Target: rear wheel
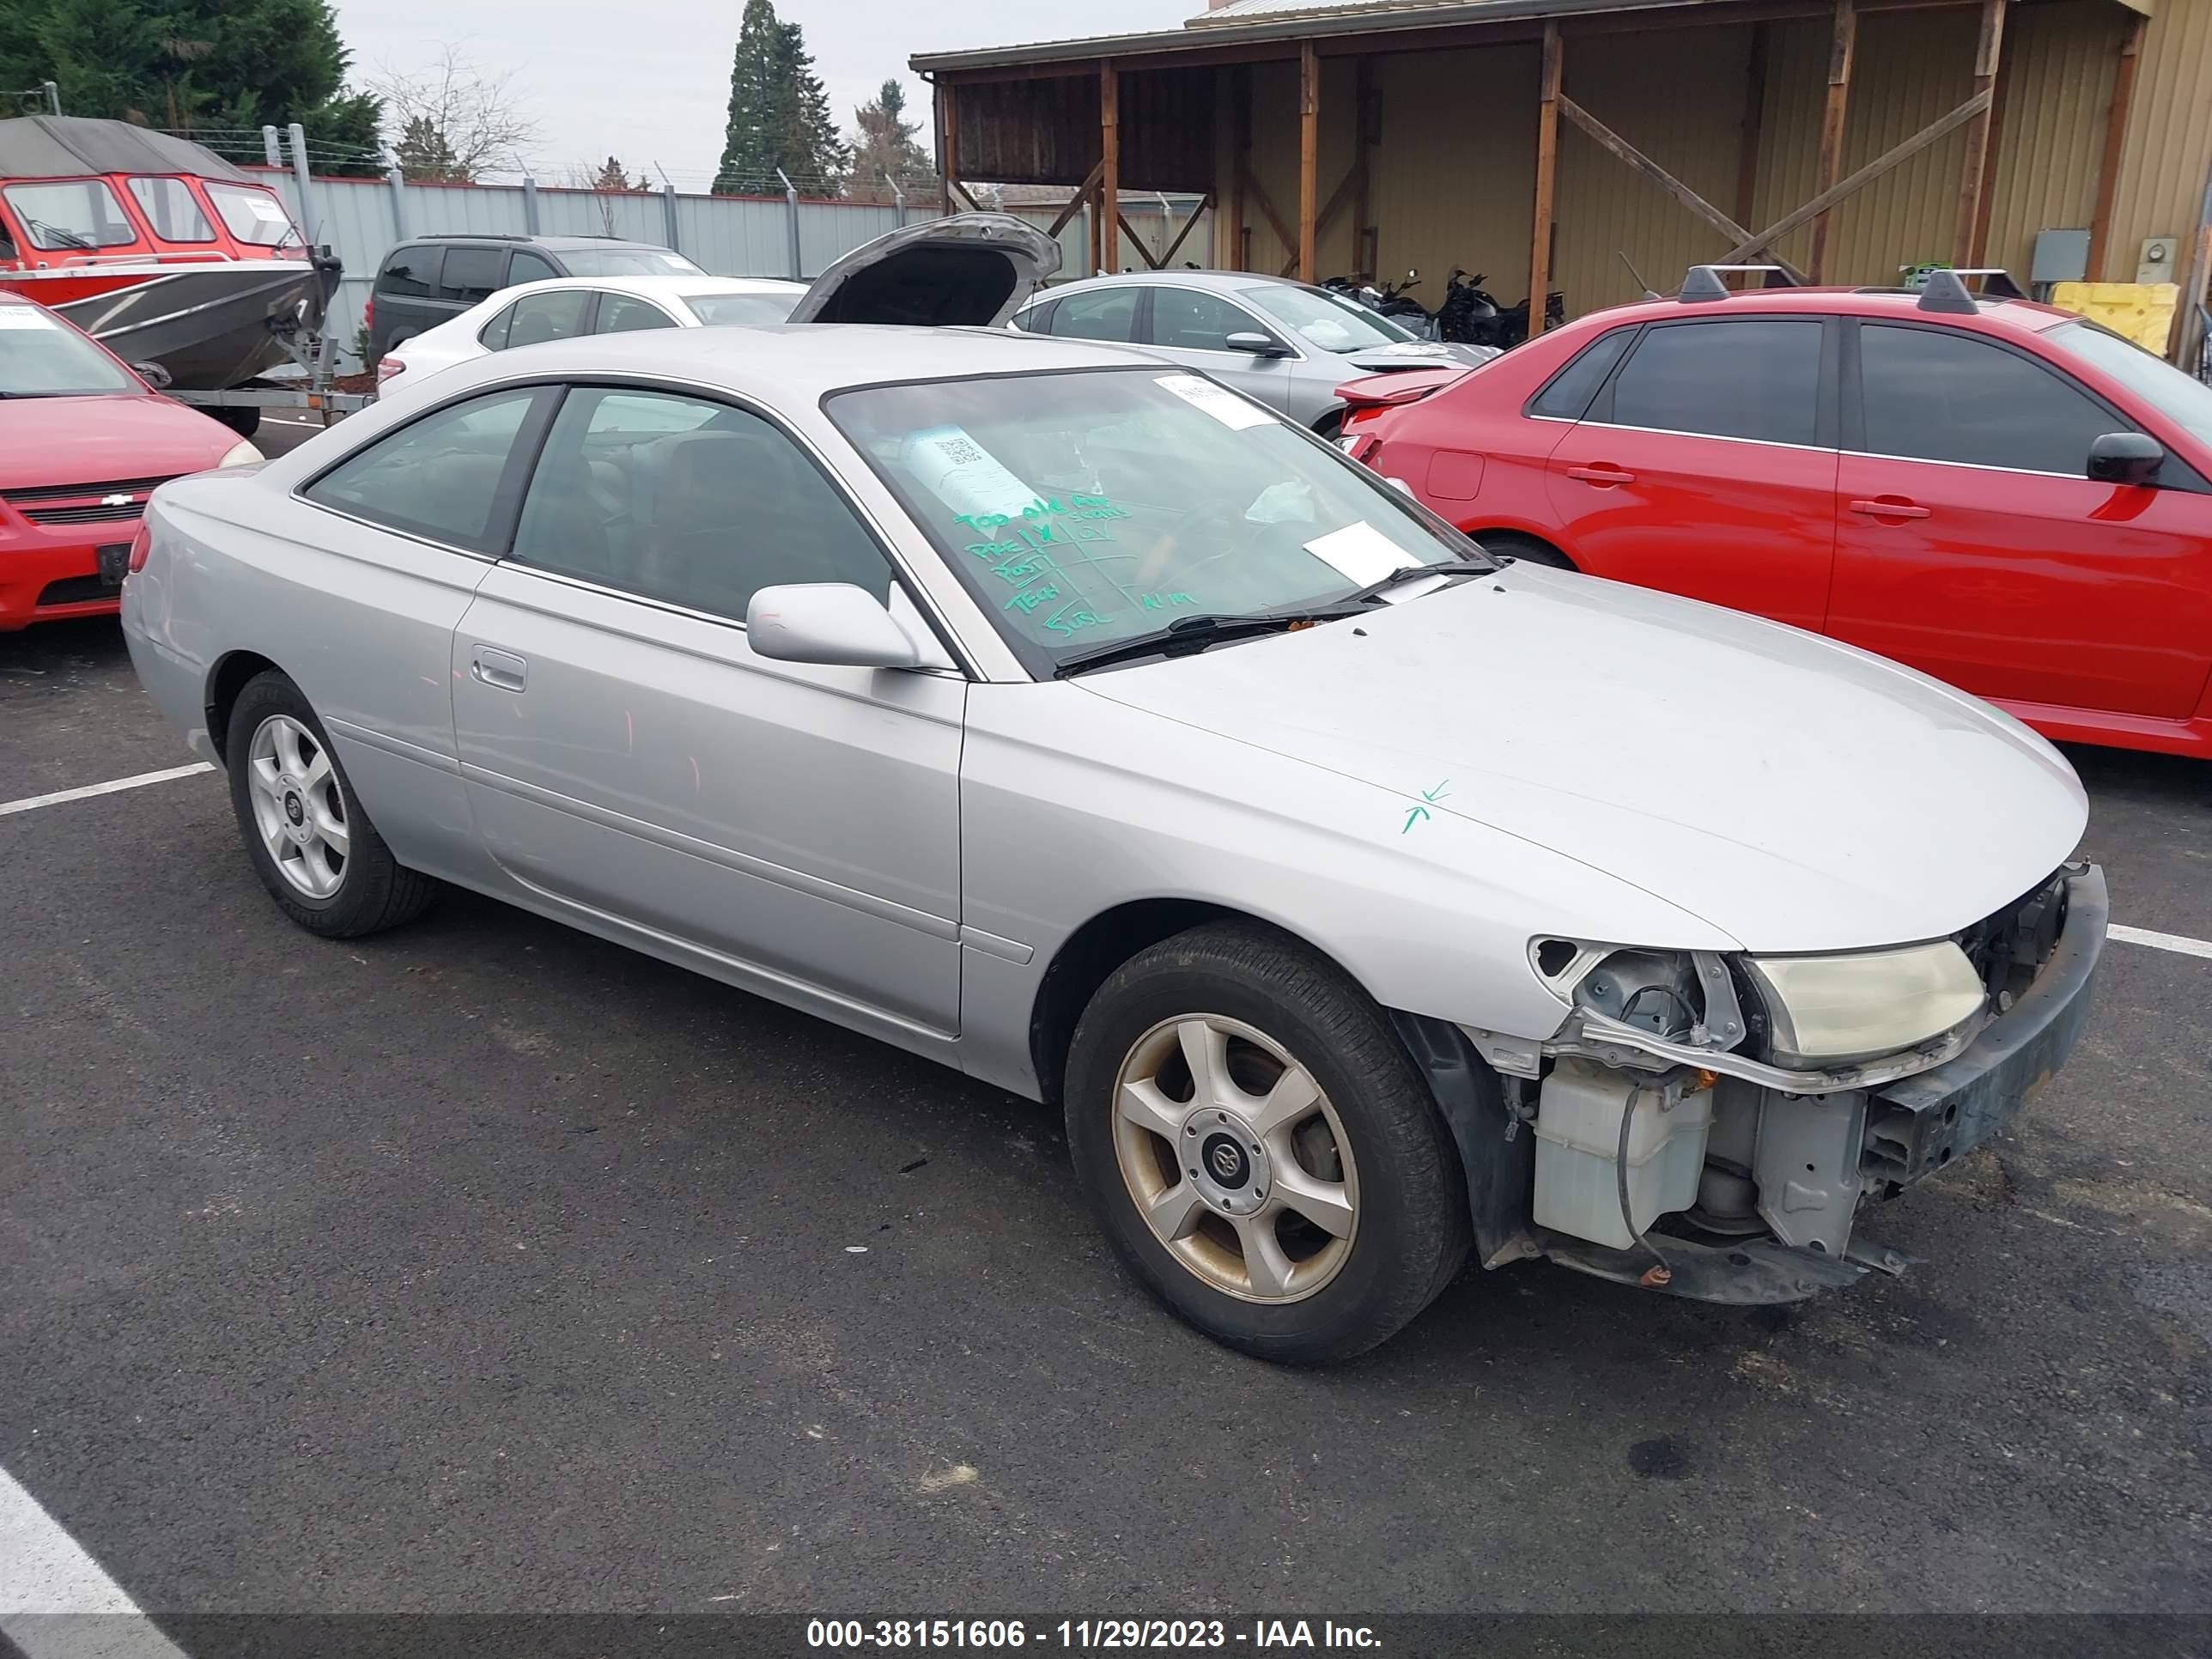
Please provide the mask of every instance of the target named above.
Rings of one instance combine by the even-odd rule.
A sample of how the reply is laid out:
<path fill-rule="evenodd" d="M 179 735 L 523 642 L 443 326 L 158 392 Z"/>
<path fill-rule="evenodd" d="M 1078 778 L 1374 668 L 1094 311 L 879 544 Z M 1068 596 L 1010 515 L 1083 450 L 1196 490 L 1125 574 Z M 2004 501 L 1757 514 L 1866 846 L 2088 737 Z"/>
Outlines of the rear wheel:
<path fill-rule="evenodd" d="M 359 937 L 401 924 L 422 912 L 437 890 L 434 880 L 399 865 L 357 804 L 318 719 L 295 684 L 272 670 L 257 676 L 243 688 L 231 712 L 225 750 L 234 809 L 256 872 L 281 909 L 298 924 L 327 939 Z"/>
<path fill-rule="evenodd" d="M 1487 552 L 1499 557 L 1565 570 L 1578 568 L 1571 559 L 1558 549 L 1534 537 L 1510 532 L 1485 531 L 1473 533 L 1473 538 Z"/>
<path fill-rule="evenodd" d="M 1431 1097 L 1379 1008 L 1341 970 L 1292 941 L 1255 925 L 1221 924 L 1194 929 L 1139 954 L 1106 981 L 1080 1019 L 1069 1058 L 1066 1109 L 1075 1170 L 1118 1254 L 1176 1314 L 1217 1340 L 1266 1358 L 1308 1363 L 1347 1358 L 1387 1339 L 1419 1312 L 1464 1263 L 1468 1231 L 1460 1161 Z"/>

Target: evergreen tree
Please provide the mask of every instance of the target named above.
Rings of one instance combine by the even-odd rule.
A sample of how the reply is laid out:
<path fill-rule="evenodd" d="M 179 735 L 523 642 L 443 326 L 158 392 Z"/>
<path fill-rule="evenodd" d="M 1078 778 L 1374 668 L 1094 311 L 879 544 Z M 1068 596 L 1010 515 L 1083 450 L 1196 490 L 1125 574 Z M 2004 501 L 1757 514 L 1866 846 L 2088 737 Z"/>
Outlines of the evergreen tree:
<path fill-rule="evenodd" d="M 875 99 L 855 110 L 856 133 L 852 146 L 848 195 L 860 201 L 888 202 L 893 196 L 884 181 L 887 175 L 912 196 L 934 184 L 935 173 L 932 159 L 918 141 L 919 123 L 907 118 L 904 90 L 896 79 L 886 79 Z"/>
<path fill-rule="evenodd" d="M 805 45 L 802 27 L 779 20 L 771 0 L 747 0 L 734 51 L 725 147 L 714 187 L 720 193 L 756 193 L 779 189 L 779 168 L 807 193 L 834 194 L 843 180 L 846 157 L 830 113 L 827 95 Z"/>
<path fill-rule="evenodd" d="M 394 155 L 407 180 L 422 182 L 464 182 L 463 169 L 446 133 L 434 121 L 426 116 L 417 115 L 407 118 L 393 146 Z"/>
<path fill-rule="evenodd" d="M 0 0 L 0 87 L 31 86 L 50 78 L 58 83 L 64 112 L 207 133 L 210 147 L 234 160 L 260 160 L 259 126 L 299 122 L 306 128 L 319 172 L 375 173 L 380 100 L 343 89 L 351 61 L 328 0 Z"/>
<path fill-rule="evenodd" d="M 627 191 L 635 189 L 650 188 L 641 176 L 635 186 L 631 184 L 623 165 L 617 157 L 610 155 L 594 176 L 589 187 L 601 191 Z"/>

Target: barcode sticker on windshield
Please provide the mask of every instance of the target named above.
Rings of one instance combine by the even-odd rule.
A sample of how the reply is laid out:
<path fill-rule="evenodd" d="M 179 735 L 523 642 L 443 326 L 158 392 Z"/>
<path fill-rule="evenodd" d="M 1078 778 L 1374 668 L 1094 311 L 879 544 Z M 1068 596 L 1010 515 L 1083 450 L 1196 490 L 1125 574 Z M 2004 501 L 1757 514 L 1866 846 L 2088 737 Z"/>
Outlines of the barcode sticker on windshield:
<path fill-rule="evenodd" d="M 1425 561 L 1398 546 L 1387 536 L 1363 520 L 1304 544 L 1304 550 L 1333 568 L 1355 584 L 1364 586 L 1389 574 L 1392 571 L 1420 564 Z"/>
<path fill-rule="evenodd" d="M 1038 501 L 1038 495 L 961 427 L 945 426 L 914 433 L 902 444 L 901 459 L 916 478 L 944 503 L 966 516 L 1018 517 Z"/>
<path fill-rule="evenodd" d="M 1158 377 L 1157 383 L 1233 430 L 1275 422 L 1276 416 L 1215 383 L 1188 374 L 1174 374 Z"/>
<path fill-rule="evenodd" d="M 0 330 L 58 329 L 60 325 L 40 307 L 33 305 L 0 305 Z"/>

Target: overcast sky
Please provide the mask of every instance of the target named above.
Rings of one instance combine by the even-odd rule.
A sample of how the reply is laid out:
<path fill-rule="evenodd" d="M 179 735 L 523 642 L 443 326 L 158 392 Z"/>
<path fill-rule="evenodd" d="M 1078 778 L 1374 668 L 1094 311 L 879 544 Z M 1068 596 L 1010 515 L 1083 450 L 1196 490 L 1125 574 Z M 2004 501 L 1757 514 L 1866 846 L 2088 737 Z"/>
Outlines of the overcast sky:
<path fill-rule="evenodd" d="M 356 57 L 357 82 L 388 68 L 408 72 L 435 59 L 443 44 L 457 44 L 483 69 L 511 72 L 511 89 L 538 122 L 542 135 L 528 158 L 544 181 L 614 155 L 635 171 L 663 167 L 681 189 L 703 189 L 717 167 L 722 145 L 731 59 L 744 0 L 336 0 L 341 30 Z M 1175 27 L 1206 0 L 1054 0 L 1046 4 L 995 0 L 779 0 L 779 15 L 802 26 L 842 134 L 851 133 L 854 111 L 889 75 L 901 77 L 929 143 L 927 90 L 905 70 L 908 56 L 920 52 Z"/>

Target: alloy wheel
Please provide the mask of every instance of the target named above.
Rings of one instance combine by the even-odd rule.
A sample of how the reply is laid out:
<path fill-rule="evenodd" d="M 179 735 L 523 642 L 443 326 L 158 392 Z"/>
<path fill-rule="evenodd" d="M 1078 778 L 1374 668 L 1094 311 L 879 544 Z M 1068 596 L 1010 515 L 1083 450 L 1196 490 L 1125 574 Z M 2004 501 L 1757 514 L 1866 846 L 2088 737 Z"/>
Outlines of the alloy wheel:
<path fill-rule="evenodd" d="M 1327 1285 L 1348 1259 L 1358 1216 L 1358 1176 L 1343 1125 L 1315 1076 L 1274 1039 L 1244 1022 L 1214 1013 L 1190 1013 L 1158 1023 L 1131 1045 L 1114 1086 L 1114 1143 L 1120 1171 L 1140 1216 L 1181 1265 L 1208 1285 L 1244 1300 L 1278 1304 L 1300 1301 Z"/>
<path fill-rule="evenodd" d="M 287 714 L 272 714 L 254 729 L 245 764 L 256 829 L 269 856 L 287 882 L 306 896 L 326 900 L 337 892 L 343 878 L 349 842 L 343 796 L 326 749 L 313 732 Z"/>

